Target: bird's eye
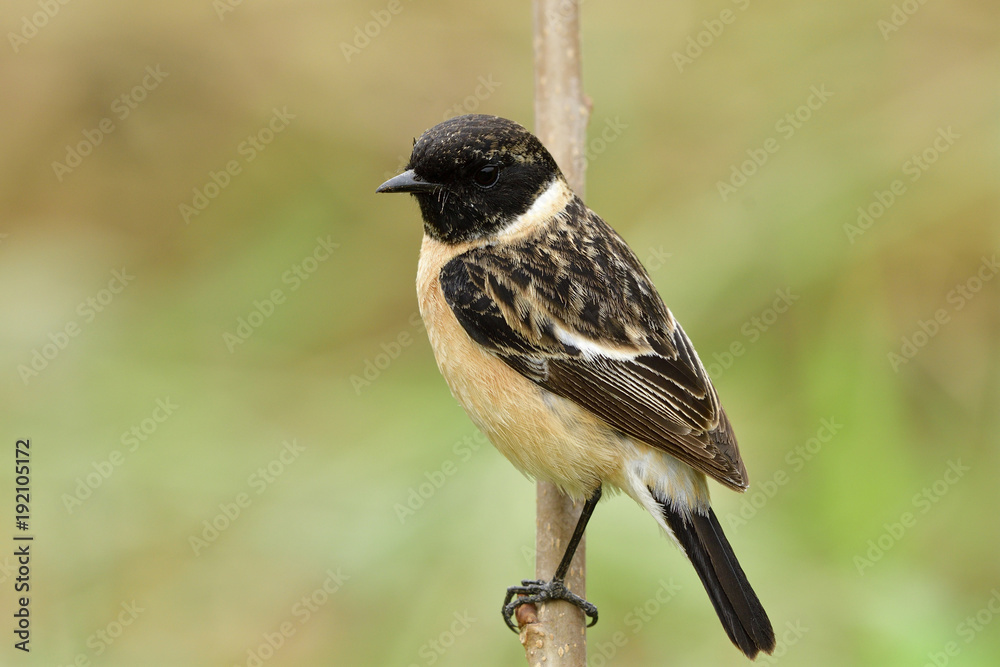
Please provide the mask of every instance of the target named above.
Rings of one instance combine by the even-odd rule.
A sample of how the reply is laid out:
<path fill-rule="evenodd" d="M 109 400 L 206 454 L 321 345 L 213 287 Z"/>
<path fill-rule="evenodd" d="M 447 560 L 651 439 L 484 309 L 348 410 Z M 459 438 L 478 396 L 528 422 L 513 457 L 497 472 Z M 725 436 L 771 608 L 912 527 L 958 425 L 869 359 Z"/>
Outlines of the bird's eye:
<path fill-rule="evenodd" d="M 496 165 L 486 165 L 479 170 L 473 177 L 476 184 L 485 189 L 494 186 L 498 181 L 501 169 Z"/>

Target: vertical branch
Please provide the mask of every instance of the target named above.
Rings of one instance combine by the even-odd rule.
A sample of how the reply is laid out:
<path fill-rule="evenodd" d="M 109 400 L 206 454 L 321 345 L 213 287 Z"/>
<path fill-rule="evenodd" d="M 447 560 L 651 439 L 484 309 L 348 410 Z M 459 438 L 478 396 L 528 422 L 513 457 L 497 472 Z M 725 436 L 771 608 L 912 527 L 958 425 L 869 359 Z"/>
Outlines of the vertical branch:
<path fill-rule="evenodd" d="M 535 133 L 552 154 L 575 192 L 583 197 L 585 160 L 584 149 L 589 109 L 582 88 L 578 0 L 534 0 L 535 112 Z M 582 611 L 567 603 L 557 601 L 540 605 L 539 610 L 528 604 L 519 608 L 517 618 L 529 664 L 550 667 L 586 667 L 586 620 Z M 550 580 L 559 564 L 582 509 L 582 503 L 574 504 L 552 484 L 540 481 L 537 485 L 536 554 L 536 578 Z M 585 597 L 585 542 L 581 541 L 566 579 L 567 586 L 576 594 Z"/>
<path fill-rule="evenodd" d="M 552 154 L 574 191 L 582 198 L 584 194 L 585 166 L 584 150 L 587 125 L 590 113 L 589 100 L 583 92 L 581 68 L 578 0 L 534 0 L 535 103 L 535 133 Z"/>

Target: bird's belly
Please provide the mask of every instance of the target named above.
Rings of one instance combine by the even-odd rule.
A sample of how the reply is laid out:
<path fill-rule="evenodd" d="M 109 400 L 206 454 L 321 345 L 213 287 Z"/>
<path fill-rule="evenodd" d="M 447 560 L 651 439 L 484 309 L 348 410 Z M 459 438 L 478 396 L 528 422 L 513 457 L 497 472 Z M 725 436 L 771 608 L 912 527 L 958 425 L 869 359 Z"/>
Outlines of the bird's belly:
<path fill-rule="evenodd" d="M 529 476 L 553 482 L 574 498 L 587 498 L 603 481 L 618 480 L 626 457 L 635 448 L 628 439 L 571 401 L 555 395 L 525 378 L 472 340 L 458 322 L 445 300 L 436 280 L 421 285 L 426 270 L 418 272 L 418 290 L 420 310 L 438 366 L 453 395 L 476 425 L 514 466 Z"/>
<path fill-rule="evenodd" d="M 555 395 L 527 380 L 494 357 L 490 360 L 493 366 L 490 370 L 468 374 L 468 366 L 457 360 L 454 348 L 446 350 L 434 345 L 439 367 L 454 396 L 475 424 L 513 465 L 528 476 L 552 482 L 573 498 L 587 498 L 605 480 L 617 479 L 629 444 L 628 440 L 566 399 Z"/>

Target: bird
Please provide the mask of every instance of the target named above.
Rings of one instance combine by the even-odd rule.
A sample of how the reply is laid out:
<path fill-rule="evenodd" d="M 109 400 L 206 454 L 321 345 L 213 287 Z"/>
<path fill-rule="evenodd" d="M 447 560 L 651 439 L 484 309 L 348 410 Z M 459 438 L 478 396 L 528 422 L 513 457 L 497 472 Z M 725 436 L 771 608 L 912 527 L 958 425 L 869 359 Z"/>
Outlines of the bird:
<path fill-rule="evenodd" d="M 622 237 L 575 195 L 551 154 L 533 133 L 514 121 L 492 115 L 474 114 L 453 117 L 425 131 L 414 143 L 405 171 L 381 184 L 375 193 L 408 193 L 417 200 L 424 226 L 416 278 L 419 308 L 438 367 L 453 395 L 472 421 L 516 468 L 530 478 L 550 481 L 574 500 L 586 500 L 575 530 L 552 580 L 526 580 L 508 589 L 501 612 L 507 625 L 517 633 L 512 617 L 519 605 L 562 599 L 582 609 L 593 626 L 599 616 L 595 605 L 571 592 L 564 582 L 572 557 L 605 487 L 628 495 L 646 510 L 692 563 L 730 640 L 749 658 L 775 649 L 773 626 L 738 561 L 711 506 L 707 478 L 741 493 L 748 487 L 748 477 L 732 427 L 709 376 L 686 333 L 663 302 L 647 271 Z"/>

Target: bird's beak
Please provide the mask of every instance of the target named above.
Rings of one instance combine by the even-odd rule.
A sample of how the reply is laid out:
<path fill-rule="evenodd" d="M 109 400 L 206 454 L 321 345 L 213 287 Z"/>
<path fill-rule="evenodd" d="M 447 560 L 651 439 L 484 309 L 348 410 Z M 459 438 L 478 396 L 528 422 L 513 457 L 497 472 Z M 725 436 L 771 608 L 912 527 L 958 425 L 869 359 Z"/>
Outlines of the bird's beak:
<path fill-rule="evenodd" d="M 427 192 L 432 191 L 440 185 L 426 181 L 415 174 L 414 170 L 410 169 L 388 180 L 382 184 L 376 189 L 375 193 L 406 193 Z"/>

